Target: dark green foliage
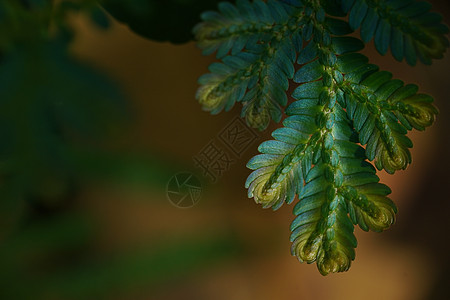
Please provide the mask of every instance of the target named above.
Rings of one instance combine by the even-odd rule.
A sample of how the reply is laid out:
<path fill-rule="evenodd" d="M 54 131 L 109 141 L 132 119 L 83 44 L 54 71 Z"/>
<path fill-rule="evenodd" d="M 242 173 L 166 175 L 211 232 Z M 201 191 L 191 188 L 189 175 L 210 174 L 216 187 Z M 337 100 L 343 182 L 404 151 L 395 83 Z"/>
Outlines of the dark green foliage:
<path fill-rule="evenodd" d="M 431 6 L 428 2 L 409 0 L 342 0 L 342 8 L 345 12 L 349 12 L 349 23 L 352 29 L 361 28 L 361 39 L 366 43 L 374 38 L 376 48 L 378 52 L 384 55 L 389 47 L 394 58 L 399 61 L 406 60 L 408 64 L 415 65 L 418 58 L 425 64 L 431 64 L 432 59 L 440 59 L 449 45 L 449 41 L 445 36 L 449 31 L 448 27 L 441 23 L 443 17 L 436 13 L 430 12 Z"/>
<path fill-rule="evenodd" d="M 169 41 L 173 43 L 182 43 L 193 40 L 192 27 L 200 21 L 200 13 L 205 10 L 214 8 L 220 0 L 125 0 L 98 0 L 105 9 L 115 18 L 119 21 L 125 23 L 135 32 L 149 39 L 160 41 Z"/>
<path fill-rule="evenodd" d="M 72 155 L 74 149 L 92 148 L 92 141 L 108 136 L 115 126 L 124 125 L 125 102 L 117 87 L 112 81 L 72 58 L 67 52 L 68 44 L 72 35 L 65 16 L 69 13 L 83 8 L 92 13 L 99 22 L 106 27 L 101 10 L 86 2 L 77 4 L 65 2 L 53 8 L 51 1 L 25 1 L 21 2 L 8 0 L 0 3 L 0 50 L 3 55 L 0 67 L 0 159 L 1 163 L 0 176 L 0 198 L 5 202 L 16 202 L 15 210 L 19 211 L 23 200 L 32 198 L 45 199 L 58 199 L 69 192 L 75 179 L 79 177 L 78 169 L 81 165 Z M 53 22 L 58 30 L 49 31 L 50 16 L 54 17 Z"/>
<path fill-rule="evenodd" d="M 88 185 L 88 194 L 92 195 L 92 187 L 103 189 L 129 187 L 164 187 L 171 176 L 182 167 L 173 159 L 155 151 L 130 149 L 117 150 L 123 140 L 122 130 L 129 129 L 129 108 L 116 82 L 74 57 L 69 49 L 76 33 L 72 26 L 74 14 L 81 13 L 102 30 L 108 28 L 110 19 L 95 0 L 1 0 L 0 5 L 0 265 L 0 299 L 103 299 L 131 294 L 144 289 L 154 292 L 201 269 L 211 268 L 217 262 L 240 254 L 240 242 L 233 233 L 214 227 L 206 234 L 173 236 L 157 241 L 154 235 L 144 247 L 130 244 L 124 249 L 109 245 L 105 248 L 105 223 L 101 220 L 88 220 L 78 213 L 87 209 L 94 212 L 85 205 L 93 198 L 82 196 L 88 202 L 78 201 Z M 189 25 L 176 25 L 189 32 Z M 156 201 L 153 190 L 148 201 Z M 66 212 L 76 210 L 76 216 Z"/>
<path fill-rule="evenodd" d="M 42 45 L 37 54 L 23 48 L 5 56 L 0 71 L 0 119 L 4 123 L 1 129 L 3 136 L 1 150 L 3 185 L 16 191 L 21 191 L 23 196 L 29 196 L 25 193 L 42 196 L 56 185 L 65 184 L 74 176 L 72 172 L 76 167 L 68 152 L 71 146 L 68 142 L 75 135 L 91 139 L 105 134 L 113 123 L 121 120 L 121 111 L 124 107 L 123 99 L 113 84 L 101 76 L 69 59 L 64 51 L 64 44 Z"/>
<path fill-rule="evenodd" d="M 117 151 L 111 152 L 109 145 L 127 125 L 129 120 L 129 108 L 116 82 L 70 55 L 68 49 L 75 34 L 68 19 L 71 14 L 82 12 L 95 24 L 105 29 L 110 21 L 95 0 L 69 1 L 28 0 L 24 1 L 6 0 L 0 2 L 0 212 L 0 236 L 12 229 L 28 212 L 31 205 L 58 206 L 68 202 L 83 184 L 100 178 L 141 185 L 152 183 L 162 187 L 175 170 L 175 163 L 164 165 L 166 160 L 154 159 L 150 156 L 129 153 L 125 155 Z"/>
<path fill-rule="evenodd" d="M 423 130 L 434 122 L 437 111 L 430 96 L 417 93 L 419 87 L 392 78 L 392 74 L 368 63 L 368 58 L 357 52 L 365 46 L 358 38 L 344 36 L 362 25 L 362 37 L 366 43 L 374 35 L 377 48 L 383 55 L 390 46 L 396 59 L 406 58 L 411 65 L 415 62 L 412 53 L 426 63 L 432 58 L 440 58 L 448 45 L 443 24 L 434 17 L 428 22 L 415 20 L 428 20 L 429 6 L 408 1 L 301 1 L 293 0 L 254 2 L 237 0 L 236 5 L 221 3 L 218 12 L 205 12 L 202 17 L 204 21 L 194 29 L 205 54 L 215 53 L 222 63 L 212 63 L 210 73 L 201 77 L 198 98 L 205 109 L 217 114 L 223 109 L 228 110 L 237 102 L 243 102 L 243 113 L 249 125 L 263 130 L 269 121 L 268 114 L 277 122 L 282 108 L 287 103 L 285 93 L 290 78 L 299 85 L 291 95 L 296 100 L 286 108 L 283 126 L 272 133 L 274 140 L 266 141 L 259 146 L 260 155 L 253 157 L 246 165 L 253 171 L 247 180 L 248 195 L 265 208 L 277 209 L 284 203 L 292 204 L 297 194 L 299 199 L 294 209 L 295 218 L 291 227 L 292 254 L 307 263 L 317 262 L 318 269 L 324 275 L 333 272 L 346 271 L 355 257 L 356 240 L 353 234 L 355 224 L 364 230 L 383 231 L 395 222 L 396 207 L 388 197 L 391 192 L 388 187 L 380 183 L 374 167 L 369 161 L 373 161 L 377 169 L 392 173 L 406 169 L 411 160 L 412 141 L 405 135 L 412 129 Z M 345 16 L 338 7 L 345 12 L 350 11 L 349 23 L 326 15 L 334 7 L 334 16 Z M 428 51 L 421 36 L 436 41 L 437 52 Z M 399 45 L 398 39 L 412 43 L 413 47 Z M 259 108 L 248 111 L 248 106 Z"/>

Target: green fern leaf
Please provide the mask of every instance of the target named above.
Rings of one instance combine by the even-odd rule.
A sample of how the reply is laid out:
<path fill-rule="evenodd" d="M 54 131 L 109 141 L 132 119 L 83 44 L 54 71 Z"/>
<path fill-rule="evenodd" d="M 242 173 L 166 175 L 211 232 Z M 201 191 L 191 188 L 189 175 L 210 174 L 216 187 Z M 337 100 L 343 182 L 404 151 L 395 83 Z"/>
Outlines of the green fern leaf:
<path fill-rule="evenodd" d="M 434 12 L 430 12 L 431 4 L 424 2 L 419 2 L 412 0 L 342 0 L 342 8 L 345 12 L 349 12 L 349 25 L 355 30 L 361 27 L 361 38 L 366 43 L 374 38 L 376 48 L 383 56 L 390 47 L 394 59 L 399 61 L 406 60 L 408 64 L 415 65 L 418 58 L 425 64 L 431 64 L 432 59 L 441 59 L 450 43 L 445 35 L 449 32 L 448 27 L 442 23 L 442 16 Z"/>
<path fill-rule="evenodd" d="M 434 122 L 437 112 L 430 96 L 418 93 L 418 87 L 392 78 L 392 74 L 368 63 L 367 57 L 356 52 L 365 46 L 359 39 L 347 36 L 353 29 L 369 22 L 373 28 L 365 28 L 383 37 L 391 30 L 390 19 L 376 20 L 371 12 L 373 3 L 368 1 L 303 0 L 268 1 L 267 6 L 283 7 L 289 16 L 274 20 L 263 40 L 254 38 L 239 51 L 233 54 L 233 43 L 243 37 L 249 40 L 256 32 L 227 33 L 220 38 L 203 41 L 209 47 L 220 50 L 224 43 L 231 43 L 221 64 L 210 65 L 211 73 L 200 77 L 199 102 L 216 101 L 210 112 L 215 113 L 230 108 L 237 100 L 244 103 L 244 115 L 248 116 L 247 106 L 256 103 L 269 103 L 266 99 L 268 94 L 282 106 L 286 105 L 284 93 L 288 88 L 290 78 L 298 85 L 291 95 L 296 100 L 286 108 L 283 126 L 272 133 L 274 139 L 262 143 L 258 149 L 260 153 L 248 162 L 247 167 L 253 170 L 245 183 L 249 196 L 265 208 L 277 209 L 285 203 L 292 204 L 297 194 L 299 199 L 294 209 L 295 218 L 291 226 L 292 253 L 302 262 L 316 262 L 321 274 L 346 271 L 355 257 L 356 240 L 353 234 L 355 224 L 363 230 L 381 232 L 394 224 L 397 208 L 388 196 L 392 191 L 385 185 L 380 183 L 375 171 L 384 169 L 389 173 L 406 168 L 411 161 L 410 149 L 413 144 L 405 134 L 412 129 L 423 130 Z M 240 18 L 239 29 L 246 25 L 269 20 L 267 11 L 259 7 L 262 2 L 238 1 L 238 5 L 255 8 L 251 18 Z M 244 70 L 265 59 L 271 62 L 264 68 L 272 72 L 242 76 Z M 272 38 L 279 19 L 298 31 L 286 30 L 283 42 Z M 340 16 L 341 12 L 328 12 L 338 4 L 345 11 L 350 11 L 350 24 L 342 20 L 328 17 L 327 13 Z M 263 87 L 268 83 L 281 86 L 276 93 L 257 94 L 263 88 L 253 89 L 258 84 Z M 222 14 L 217 23 L 219 27 L 237 23 L 236 18 L 231 22 L 224 19 L 226 5 L 222 5 Z M 255 59 L 241 64 L 229 62 L 243 55 L 251 56 Z M 290 44 L 289 57 L 271 55 L 266 59 L 268 46 L 272 53 L 286 53 L 285 47 Z M 255 111 L 259 117 L 268 121 L 267 110 Z M 387 47 L 386 40 L 374 38 L 379 47 Z M 416 27 L 426 33 L 432 32 L 426 28 Z M 213 92 L 211 99 L 203 89 Z M 261 83 L 261 74 L 266 74 Z M 367 22 L 366 15 L 373 20 Z M 234 76 L 240 73 L 238 81 Z M 226 86 L 222 82 L 232 82 Z"/>

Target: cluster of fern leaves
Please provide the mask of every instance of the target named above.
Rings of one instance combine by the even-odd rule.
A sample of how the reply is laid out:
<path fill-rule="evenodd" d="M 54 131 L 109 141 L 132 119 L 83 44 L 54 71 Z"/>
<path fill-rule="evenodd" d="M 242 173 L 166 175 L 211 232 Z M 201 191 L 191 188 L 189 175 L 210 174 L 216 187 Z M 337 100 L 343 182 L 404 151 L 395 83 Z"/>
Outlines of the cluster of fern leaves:
<path fill-rule="evenodd" d="M 449 29 L 441 23 L 441 15 L 431 12 L 429 3 L 410 0 L 286 0 L 252 1 L 237 0 L 235 5 L 224 1 L 218 5 L 218 12 L 208 11 L 202 14 L 202 22 L 195 27 L 194 32 L 204 55 L 215 53 L 220 62 L 211 63 L 209 73 L 200 77 L 197 98 L 204 109 L 214 114 L 231 109 L 237 101 L 243 103 L 242 114 L 249 126 L 264 130 L 272 120 L 279 122 L 284 112 L 287 116 L 282 122 L 283 126 L 272 133 L 274 139 L 262 143 L 258 149 L 261 153 L 250 160 L 247 165 L 253 171 L 247 180 L 248 195 L 265 208 L 277 209 L 284 203 L 290 204 L 298 194 L 299 201 L 294 208 L 295 218 L 291 226 L 292 253 L 302 262 L 316 262 L 321 274 L 346 271 L 354 259 L 357 242 L 353 233 L 355 224 L 365 231 L 371 230 L 379 232 L 388 228 L 395 220 L 396 206 L 388 197 L 391 189 L 380 182 L 375 170 L 384 170 L 391 174 L 398 170 L 406 169 L 411 162 L 411 141 L 406 135 L 409 130 L 423 130 L 432 124 L 438 111 L 432 104 L 432 97 L 418 93 L 418 87 L 392 78 L 392 74 L 368 63 L 368 58 L 358 52 L 372 38 L 379 53 L 384 54 L 390 49 L 394 58 L 412 65 L 419 61 L 429 65 L 433 59 L 441 59 L 449 43 L 446 37 Z M 296 101 L 284 109 L 288 102 L 287 91 L 291 80 L 298 85 L 291 95 Z M 360 28 L 361 40 L 347 35 Z M 348 17 L 348 23 L 341 17 Z"/>

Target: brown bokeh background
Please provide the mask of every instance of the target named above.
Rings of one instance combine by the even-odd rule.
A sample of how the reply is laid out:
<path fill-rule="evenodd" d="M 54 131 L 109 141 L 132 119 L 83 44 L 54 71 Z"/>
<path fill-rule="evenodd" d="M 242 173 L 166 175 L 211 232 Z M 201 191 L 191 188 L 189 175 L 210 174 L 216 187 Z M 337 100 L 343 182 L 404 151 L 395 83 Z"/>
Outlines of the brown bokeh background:
<path fill-rule="evenodd" d="M 450 58 L 448 54 L 430 66 L 418 65 L 413 67 L 397 62 L 389 55 L 383 57 L 377 54 L 371 42 L 364 51 L 371 61 L 408 83 L 418 83 L 421 92 L 431 94 L 441 112 L 434 126 L 423 132 L 413 132 L 409 135 L 415 145 L 412 150 L 413 162 L 407 171 L 399 171 L 393 176 L 380 172 L 381 181 L 393 189 L 391 196 L 399 208 L 396 225 L 382 234 L 366 233 L 357 228 L 355 232 L 358 241 L 357 256 L 348 272 L 321 277 L 315 265 L 302 264 L 290 255 L 289 226 L 293 219 L 292 206 L 285 205 L 277 211 L 264 210 L 247 197 L 244 182 L 250 171 L 244 165 L 257 151 L 257 143 L 270 138 L 271 129 L 278 127 L 274 123 L 214 185 L 204 180 L 205 188 L 198 206 L 188 209 L 177 209 L 167 201 L 164 186 L 148 189 L 132 189 L 111 185 L 94 185 L 84 190 L 78 197 L 77 208 L 93 217 L 98 227 L 96 239 L 97 247 L 106 253 L 126 250 L 149 242 L 188 237 L 203 232 L 214 234 L 229 230 L 233 231 L 241 243 L 239 254 L 204 266 L 186 274 L 181 278 L 170 278 L 156 287 L 145 282 L 128 293 L 111 294 L 108 299 L 205 299 L 224 300 L 271 299 L 396 300 L 449 299 L 450 239 L 449 153 L 450 107 L 448 99 L 450 92 Z M 192 157 L 217 135 L 232 118 L 239 114 L 240 107 L 214 117 L 203 111 L 195 100 L 198 77 L 206 71 L 213 58 L 203 57 L 193 42 L 183 45 L 174 45 L 149 41 L 134 34 L 123 25 L 115 23 L 106 32 L 96 28 L 80 15 L 74 21 L 78 30 L 77 38 L 71 50 L 78 57 L 106 73 L 120 85 L 131 102 L 133 110 L 133 125 L 117 143 L 118 147 L 125 149 L 137 148 L 161 154 L 161 159 L 180 162 L 193 167 Z M 441 12 L 448 25 L 450 18 L 450 5 L 445 1 L 433 1 L 434 9 Z"/>

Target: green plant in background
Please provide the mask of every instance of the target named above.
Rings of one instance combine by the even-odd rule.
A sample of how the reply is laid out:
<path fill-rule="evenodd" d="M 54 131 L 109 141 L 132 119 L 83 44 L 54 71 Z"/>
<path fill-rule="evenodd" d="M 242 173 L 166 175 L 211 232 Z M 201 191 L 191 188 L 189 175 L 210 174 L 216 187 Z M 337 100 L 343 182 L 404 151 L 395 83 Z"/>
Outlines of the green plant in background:
<path fill-rule="evenodd" d="M 106 16 L 95 6 L 93 1 L 86 1 L 82 3 L 62 2 L 58 5 L 53 5 L 51 1 L 38 0 L 22 1 L 5 0 L 0 2 L 0 133 L 1 137 L 0 156 L 0 193 L 1 235 L 12 227 L 28 212 L 30 203 L 35 202 L 50 207 L 72 192 L 72 187 L 78 184 L 82 177 L 79 171 L 83 166 L 74 154 L 80 151 L 93 150 L 92 141 L 109 134 L 114 123 L 125 124 L 123 114 L 125 102 L 119 90 L 114 83 L 103 75 L 78 61 L 69 55 L 67 50 L 73 37 L 73 32 L 67 18 L 69 14 L 82 9 L 90 13 L 99 24 L 105 25 Z"/>
<path fill-rule="evenodd" d="M 294 208 L 295 218 L 291 226 L 292 253 L 302 262 L 316 263 L 321 274 L 346 271 L 354 259 L 357 242 L 353 233 L 355 224 L 365 231 L 381 232 L 391 226 L 395 220 L 396 206 L 388 197 L 391 192 L 388 186 L 380 183 L 374 167 L 392 174 L 407 167 L 411 162 L 411 141 L 406 135 L 411 129 L 423 130 L 434 122 L 437 111 L 430 96 L 418 93 L 418 87 L 392 78 L 392 74 L 368 63 L 368 58 L 358 53 L 369 40 L 374 39 L 376 48 L 383 56 L 389 48 L 395 59 L 413 65 L 419 60 L 426 64 L 442 57 L 449 44 L 446 35 L 449 29 L 441 23 L 441 15 L 431 12 L 429 3 L 410 0 L 313 0 L 255 1 L 237 0 L 235 5 L 224 1 L 218 5 L 219 11 L 208 11 L 202 14 L 202 22 L 196 26 L 194 31 L 205 56 L 216 52 L 216 57 L 222 61 L 209 65 L 210 73 L 200 76 L 197 98 L 204 109 L 214 114 L 231 109 L 237 101 L 243 103 L 242 115 L 250 126 L 264 130 L 272 120 L 279 123 L 284 112 L 287 116 L 283 122 L 283 126 L 272 133 L 274 140 L 263 142 L 258 149 L 261 153 L 250 160 L 247 165 L 253 171 L 247 180 L 248 195 L 265 208 L 278 209 L 284 202 L 291 204 L 297 194 L 299 199 Z M 297 85 L 291 96 L 296 100 L 287 107 L 289 79 Z M 360 28 L 361 40 L 347 35 Z M 341 18 L 348 16 L 348 22 Z"/>
<path fill-rule="evenodd" d="M 0 236 L 21 219 L 33 201 L 46 207 L 58 206 L 88 179 L 97 178 L 116 177 L 123 181 L 130 177 L 142 176 L 140 181 L 161 186 L 165 185 L 164 176 L 169 177 L 176 169 L 173 164 L 162 162 L 160 157 L 150 155 L 113 153 L 107 147 L 123 128 L 129 128 L 130 114 L 128 103 L 115 81 L 70 54 L 69 49 L 76 36 L 70 17 L 83 12 L 97 28 L 105 29 L 109 28 L 109 18 L 96 0 L 73 1 L 27 0 L 5 0 L 0 2 L 0 216 Z"/>
<path fill-rule="evenodd" d="M 180 167 L 175 158 L 165 158 L 155 150 L 143 149 L 126 149 L 117 151 L 116 138 L 131 127 L 130 106 L 117 84 L 106 75 L 76 57 L 69 49 L 78 36 L 73 21 L 73 16 L 82 15 L 99 29 L 108 29 L 111 18 L 105 10 L 146 38 L 181 43 L 193 38 L 191 27 L 200 20 L 199 12 L 214 7 L 216 1 L 196 0 L 175 1 L 145 0 L 117 1 L 113 0 L 1 0 L 0 5 L 0 267 L 0 299 L 102 299 L 132 292 L 143 287 L 153 291 L 201 268 L 211 267 L 215 262 L 234 257 L 239 251 L 239 241 L 231 230 L 214 229 L 210 232 L 200 232 L 187 238 L 168 234 L 165 241 L 147 241 L 142 249 L 114 250 L 108 253 L 96 253 L 97 228 L 92 220 L 72 204 L 78 200 L 77 194 L 86 184 L 111 182 L 115 185 L 164 187 L 168 180 Z M 166 30 L 168 23 L 172 29 Z"/>

